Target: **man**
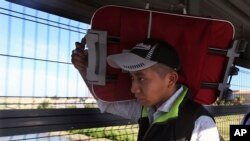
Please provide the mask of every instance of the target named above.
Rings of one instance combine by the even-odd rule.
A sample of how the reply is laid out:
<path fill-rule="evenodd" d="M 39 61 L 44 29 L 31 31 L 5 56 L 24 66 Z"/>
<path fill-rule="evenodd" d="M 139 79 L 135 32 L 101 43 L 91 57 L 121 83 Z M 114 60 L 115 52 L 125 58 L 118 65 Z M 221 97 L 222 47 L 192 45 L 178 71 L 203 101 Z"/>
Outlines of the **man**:
<path fill-rule="evenodd" d="M 201 105 L 192 101 L 187 87 L 177 83 L 178 79 L 178 71 L 181 65 L 177 54 L 174 48 L 169 44 L 164 42 L 151 39 L 147 39 L 131 48 L 131 52 L 112 55 L 108 56 L 107 61 L 109 65 L 115 68 L 120 68 L 130 73 L 132 82 L 131 91 L 135 96 L 136 100 L 121 102 L 107 103 L 97 99 L 98 105 L 102 112 L 107 112 L 122 116 L 139 122 L 139 127 L 138 140 L 153 141 L 151 140 L 160 141 L 184 140 L 199 141 L 218 141 L 220 140 L 218 131 L 213 118 L 205 108 Z M 85 66 L 87 54 L 80 50 L 78 43 L 76 52 L 72 54 L 72 62 L 82 75 L 85 80 L 86 72 Z"/>

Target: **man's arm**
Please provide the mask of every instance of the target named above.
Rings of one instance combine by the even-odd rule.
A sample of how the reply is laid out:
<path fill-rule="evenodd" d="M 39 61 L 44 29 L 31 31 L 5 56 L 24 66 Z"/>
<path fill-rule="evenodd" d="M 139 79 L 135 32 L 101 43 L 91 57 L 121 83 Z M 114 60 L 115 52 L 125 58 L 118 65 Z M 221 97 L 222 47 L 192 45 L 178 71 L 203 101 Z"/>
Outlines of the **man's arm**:
<path fill-rule="evenodd" d="M 84 49 L 84 45 L 78 42 L 75 43 L 75 48 L 72 52 L 71 57 L 71 61 L 74 66 L 78 71 L 80 74 L 82 78 L 89 90 L 91 90 L 91 86 L 88 82 L 87 84 L 86 77 L 86 70 L 88 63 L 88 51 Z M 94 98 L 97 98 L 94 96 L 93 94 Z"/>
<path fill-rule="evenodd" d="M 134 100 L 130 100 L 122 102 L 106 102 L 101 100 L 93 94 L 92 93 L 93 96 L 97 101 L 98 106 L 102 113 L 103 112 L 107 112 L 112 114 L 121 116 L 122 117 L 136 121 L 138 120 L 140 116 L 140 112 L 141 108 L 140 104 Z M 89 90 L 93 89 L 92 88 L 91 84 L 89 84 L 86 80 L 86 71 L 88 59 L 88 51 L 84 49 L 82 44 L 77 42 L 75 45 L 76 46 L 75 50 L 72 51 L 71 60 L 71 61 L 74 66 L 79 72 L 81 76 Z"/>
<path fill-rule="evenodd" d="M 189 141 L 220 141 L 220 136 L 218 130 L 214 121 L 211 117 L 207 116 L 200 116 L 195 122 L 195 126 L 192 133 L 191 140 Z"/>
<path fill-rule="evenodd" d="M 135 100 L 131 100 L 119 102 L 106 102 L 97 99 L 97 102 L 98 106 L 102 113 L 105 112 L 120 116 L 133 121 L 137 122 L 140 117 L 141 105 Z"/>

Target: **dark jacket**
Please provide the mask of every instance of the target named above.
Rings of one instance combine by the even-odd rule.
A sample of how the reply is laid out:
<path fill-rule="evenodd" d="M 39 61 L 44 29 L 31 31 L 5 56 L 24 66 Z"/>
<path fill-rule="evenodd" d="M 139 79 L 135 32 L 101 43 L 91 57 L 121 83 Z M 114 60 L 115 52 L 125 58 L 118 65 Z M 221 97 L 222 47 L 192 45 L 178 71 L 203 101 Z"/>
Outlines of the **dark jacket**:
<path fill-rule="evenodd" d="M 187 141 L 191 139 L 192 132 L 194 128 L 194 124 L 197 118 L 198 118 L 203 115 L 209 116 L 213 118 L 210 114 L 202 105 L 195 102 L 191 100 L 189 93 L 188 95 L 188 90 L 185 86 L 183 91 L 178 97 L 173 104 L 169 112 L 164 114 L 159 117 L 150 125 L 148 117 L 146 108 L 144 107 L 143 106 L 141 117 L 138 122 L 139 122 L 139 126 L 138 141 Z"/>

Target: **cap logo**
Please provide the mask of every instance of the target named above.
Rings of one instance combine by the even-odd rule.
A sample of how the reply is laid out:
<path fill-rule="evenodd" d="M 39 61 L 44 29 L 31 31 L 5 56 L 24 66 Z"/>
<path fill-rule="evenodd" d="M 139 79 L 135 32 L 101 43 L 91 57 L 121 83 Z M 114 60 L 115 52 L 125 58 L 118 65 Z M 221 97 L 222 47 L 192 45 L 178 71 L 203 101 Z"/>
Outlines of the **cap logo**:
<path fill-rule="evenodd" d="M 153 53 L 155 49 L 158 44 L 155 44 L 152 48 L 148 53 L 146 57 L 146 59 L 151 59 Z"/>
<path fill-rule="evenodd" d="M 133 49 L 139 49 L 146 50 L 150 50 L 151 46 L 152 45 L 148 45 L 141 43 L 137 44 Z"/>

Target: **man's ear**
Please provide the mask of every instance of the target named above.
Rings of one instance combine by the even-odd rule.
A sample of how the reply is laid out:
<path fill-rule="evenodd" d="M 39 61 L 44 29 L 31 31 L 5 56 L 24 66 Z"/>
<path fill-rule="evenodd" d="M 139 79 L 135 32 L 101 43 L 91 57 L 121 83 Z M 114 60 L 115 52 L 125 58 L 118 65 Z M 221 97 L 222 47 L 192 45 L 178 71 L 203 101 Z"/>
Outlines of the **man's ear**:
<path fill-rule="evenodd" d="M 169 82 L 168 83 L 168 87 L 176 86 L 174 85 L 177 83 L 178 79 L 178 73 L 174 71 L 173 71 L 171 72 L 170 72 L 166 75 Z"/>

